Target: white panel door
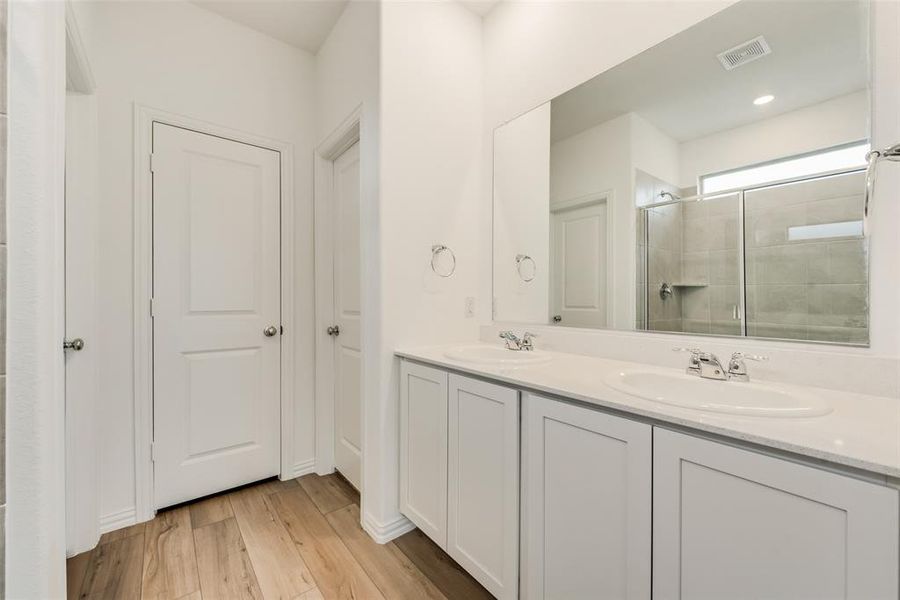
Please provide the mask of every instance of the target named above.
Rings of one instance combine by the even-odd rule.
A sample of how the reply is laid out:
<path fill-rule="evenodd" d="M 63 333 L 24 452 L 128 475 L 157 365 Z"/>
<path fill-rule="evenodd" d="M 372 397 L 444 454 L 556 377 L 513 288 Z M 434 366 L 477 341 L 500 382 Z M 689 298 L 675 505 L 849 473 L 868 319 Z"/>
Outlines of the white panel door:
<path fill-rule="evenodd" d="M 552 216 L 551 264 L 553 272 L 551 309 L 553 321 L 567 326 L 603 328 L 607 326 L 607 202 L 598 202 L 589 205 L 565 210 L 553 211 Z"/>
<path fill-rule="evenodd" d="M 357 142 L 333 162 L 334 251 L 334 305 L 335 322 L 339 329 L 334 349 L 335 466 L 356 488 L 360 490 L 361 466 L 361 345 L 360 340 L 361 318 L 360 285 L 360 204 L 359 143 Z"/>
<path fill-rule="evenodd" d="M 530 600 L 600 598 L 648 600 L 651 592 L 652 426 L 580 407 L 527 394 L 523 399 L 524 420 L 523 427 L 523 576 L 524 596 Z"/>
<path fill-rule="evenodd" d="M 280 437 L 280 279 L 279 156 L 277 152 L 155 122 L 153 129 L 153 169 L 154 495 L 155 507 L 163 507 L 274 475 L 279 473 Z"/>
<path fill-rule="evenodd" d="M 444 371 L 403 360 L 401 364 L 400 449 L 400 511 L 442 548 L 446 548 L 447 539 L 448 409 L 448 374 Z"/>
<path fill-rule="evenodd" d="M 516 390 L 457 375 L 451 374 L 449 380 L 449 429 L 448 517 L 447 552 L 490 592 L 500 599 L 515 599 L 518 593 L 519 473 L 519 402 Z"/>
<path fill-rule="evenodd" d="M 65 262 L 65 325 L 67 340 L 81 339 L 86 343 L 81 350 L 67 349 L 65 358 L 67 533 L 67 554 L 74 555 L 94 547 L 98 539 L 99 487 L 98 449 L 96 400 L 97 396 L 97 290 L 98 261 L 96 194 L 97 190 L 97 120 L 96 97 L 92 95 L 68 93 L 66 99 Z"/>
<path fill-rule="evenodd" d="M 656 428 L 654 432 L 654 466 L 653 595 L 654 599 L 719 600 L 725 598 L 787 600 L 864 600 L 898 598 L 898 490 L 718 443 Z"/>

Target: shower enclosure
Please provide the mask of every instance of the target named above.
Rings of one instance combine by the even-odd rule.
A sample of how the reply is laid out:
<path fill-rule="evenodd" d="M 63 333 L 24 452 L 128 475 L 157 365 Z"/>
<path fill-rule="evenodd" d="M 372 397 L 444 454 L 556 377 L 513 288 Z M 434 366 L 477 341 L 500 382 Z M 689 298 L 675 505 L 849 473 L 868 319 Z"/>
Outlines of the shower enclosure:
<path fill-rule="evenodd" d="M 830 342 L 865 345 L 868 341 L 868 283 L 867 246 L 863 230 L 864 171 L 859 168 L 680 199 L 674 190 L 657 191 L 652 197 L 657 201 L 638 207 L 637 243 L 637 328 L 645 330 Z M 637 188 L 655 185 L 644 173 L 638 173 Z"/>

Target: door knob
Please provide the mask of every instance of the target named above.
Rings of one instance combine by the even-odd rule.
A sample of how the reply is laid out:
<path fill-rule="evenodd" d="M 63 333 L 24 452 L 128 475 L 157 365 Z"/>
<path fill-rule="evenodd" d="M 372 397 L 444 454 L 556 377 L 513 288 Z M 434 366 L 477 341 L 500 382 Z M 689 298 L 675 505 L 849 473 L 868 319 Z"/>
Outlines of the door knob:
<path fill-rule="evenodd" d="M 84 340 L 80 338 L 76 338 L 72 340 L 63 340 L 63 349 L 68 350 L 81 351 L 85 346 Z"/>
<path fill-rule="evenodd" d="M 552 319 L 554 323 L 558 323 L 562 321 L 562 316 L 560 315 L 554 315 L 552 318 Z"/>
<path fill-rule="evenodd" d="M 328 335 L 335 336 L 341 335 L 340 334 L 340 329 L 338 325 L 332 325 L 334 326 L 329 326 L 326 331 Z"/>
<path fill-rule="evenodd" d="M 264 335 L 268 337 L 272 337 L 276 335 L 278 331 L 277 327 L 273 325 L 269 326 L 264 329 Z"/>

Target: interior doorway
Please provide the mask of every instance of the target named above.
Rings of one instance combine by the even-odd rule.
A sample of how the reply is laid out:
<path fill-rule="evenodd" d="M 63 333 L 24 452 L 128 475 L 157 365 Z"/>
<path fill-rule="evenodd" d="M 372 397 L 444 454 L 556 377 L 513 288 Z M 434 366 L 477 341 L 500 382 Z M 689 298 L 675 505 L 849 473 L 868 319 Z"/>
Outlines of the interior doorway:
<path fill-rule="evenodd" d="M 280 157 L 277 151 L 158 122 L 153 124 L 153 294 L 152 298 L 154 411 L 153 420 L 154 508 L 161 508 L 279 474 L 280 467 L 280 363 L 281 359 L 280 252 Z"/>

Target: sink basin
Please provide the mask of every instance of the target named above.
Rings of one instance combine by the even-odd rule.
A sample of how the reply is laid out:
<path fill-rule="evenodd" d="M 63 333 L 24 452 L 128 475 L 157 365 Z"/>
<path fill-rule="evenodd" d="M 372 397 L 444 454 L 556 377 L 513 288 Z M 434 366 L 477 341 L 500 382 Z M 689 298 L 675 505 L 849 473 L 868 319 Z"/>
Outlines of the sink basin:
<path fill-rule="evenodd" d="M 747 416 L 778 418 L 815 417 L 830 413 L 832 409 L 829 405 L 812 395 L 775 385 L 750 382 L 720 381 L 705 379 L 683 373 L 645 370 L 618 371 L 604 380 L 612 388 L 630 395 L 660 403 L 701 411 Z"/>
<path fill-rule="evenodd" d="M 538 350 L 530 351 L 514 351 L 501 346 L 494 346 L 481 344 L 456 347 L 445 351 L 445 356 L 451 359 L 474 364 L 510 367 L 521 367 L 545 364 L 551 361 L 552 357 Z"/>

